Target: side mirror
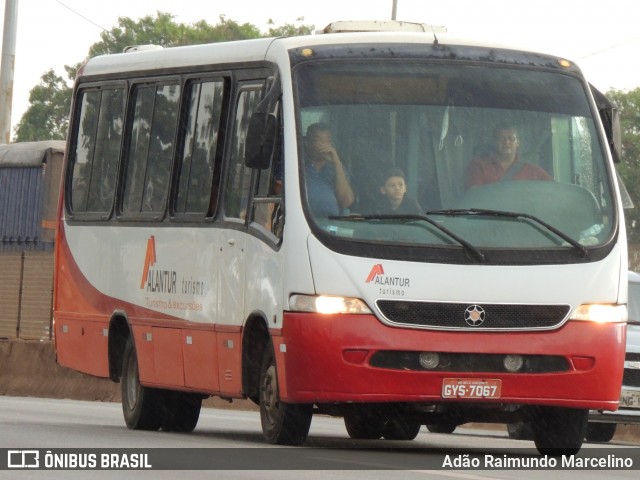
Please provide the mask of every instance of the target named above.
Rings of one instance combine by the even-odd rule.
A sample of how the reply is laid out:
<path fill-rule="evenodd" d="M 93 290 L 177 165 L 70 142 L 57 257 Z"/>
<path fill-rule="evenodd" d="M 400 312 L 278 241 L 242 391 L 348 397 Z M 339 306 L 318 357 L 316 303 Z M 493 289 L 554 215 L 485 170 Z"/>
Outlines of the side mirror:
<path fill-rule="evenodd" d="M 614 162 L 620 162 L 622 158 L 622 136 L 620 122 L 620 113 L 605 95 L 592 85 L 589 85 L 597 106 L 601 120 L 605 129 L 608 145 Z"/>
<path fill-rule="evenodd" d="M 250 168 L 265 169 L 269 168 L 274 153 L 276 148 L 278 135 L 278 119 L 277 110 L 282 91 L 278 75 L 276 74 L 267 93 L 258 105 L 251 117 L 247 133 L 247 140 L 245 148 L 245 165 Z"/>

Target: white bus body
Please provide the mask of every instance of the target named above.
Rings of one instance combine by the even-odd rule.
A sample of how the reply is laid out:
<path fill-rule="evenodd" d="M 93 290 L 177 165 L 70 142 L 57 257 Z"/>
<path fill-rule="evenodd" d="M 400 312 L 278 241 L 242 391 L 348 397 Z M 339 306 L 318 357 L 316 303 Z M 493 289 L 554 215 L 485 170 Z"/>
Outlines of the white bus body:
<path fill-rule="evenodd" d="M 410 439 L 425 424 L 444 431 L 469 421 L 531 421 L 540 452 L 579 450 L 589 409 L 616 410 L 619 395 L 625 344 L 627 253 L 622 207 L 608 142 L 612 136 L 601 121 L 592 93 L 577 67 L 564 59 L 488 46 L 433 33 L 367 32 L 256 40 L 133 52 L 90 59 L 76 82 L 59 229 L 54 314 L 58 362 L 74 369 L 122 381 L 125 418 L 132 429 L 193 430 L 204 395 L 252 399 L 261 406 L 263 430 L 268 442 L 301 444 L 307 436 L 313 408 L 343 417 L 352 438 Z M 308 125 L 327 122 L 357 198 L 347 211 L 318 216 L 308 204 L 303 140 Z M 543 167 L 554 181 L 504 181 L 465 190 L 464 169 L 500 119 L 518 124 L 521 160 Z M 379 174 L 390 166 L 404 169 L 408 190 L 425 207 L 419 215 L 390 218 L 366 211 L 379 187 Z"/>

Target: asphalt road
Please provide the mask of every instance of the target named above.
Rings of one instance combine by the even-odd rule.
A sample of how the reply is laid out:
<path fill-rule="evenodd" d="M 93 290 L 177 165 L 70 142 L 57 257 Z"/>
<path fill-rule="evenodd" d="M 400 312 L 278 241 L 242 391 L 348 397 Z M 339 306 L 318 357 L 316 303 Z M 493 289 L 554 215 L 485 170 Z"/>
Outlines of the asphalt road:
<path fill-rule="evenodd" d="M 291 448 L 266 445 L 261 437 L 259 413 L 253 412 L 204 408 L 195 432 L 189 434 L 131 431 L 125 427 L 119 403 L 110 403 L 11 397 L 0 397 L 0 456 L 0 466 L 19 465 L 20 452 L 25 452 L 25 465 L 33 460 L 33 452 L 38 452 L 41 465 L 46 463 L 64 468 L 55 470 L 17 469 L 0 470 L 0 478 L 32 479 L 104 478 L 161 479 L 221 478 L 238 479 L 366 479 L 479 479 L 576 479 L 585 480 L 607 478 L 638 479 L 640 464 L 640 447 L 629 444 L 585 445 L 577 458 L 592 462 L 611 457 L 634 462 L 633 469 L 612 470 L 592 469 L 553 470 L 546 468 L 518 471 L 494 468 L 502 458 L 517 458 L 520 462 L 540 460 L 532 442 L 510 440 L 503 431 L 459 428 L 454 434 L 432 434 L 424 428 L 413 442 L 359 441 L 349 439 L 341 419 L 315 415 L 308 440 L 303 447 Z M 150 465 L 156 469 L 80 471 L 76 467 L 81 463 L 101 465 L 102 455 L 113 455 L 113 467 Z M 441 468 L 444 462 L 469 461 L 474 458 L 482 463 L 493 460 L 493 469 L 463 468 Z"/>

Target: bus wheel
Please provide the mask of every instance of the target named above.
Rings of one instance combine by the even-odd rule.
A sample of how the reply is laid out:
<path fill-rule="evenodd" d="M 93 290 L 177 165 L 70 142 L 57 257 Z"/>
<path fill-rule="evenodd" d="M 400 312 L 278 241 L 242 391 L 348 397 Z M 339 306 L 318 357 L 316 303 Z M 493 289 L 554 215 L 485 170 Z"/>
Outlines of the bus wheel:
<path fill-rule="evenodd" d="M 511 439 L 522 440 L 533 440 L 534 438 L 533 431 L 530 423 L 522 421 L 512 423 L 507 423 L 507 430 L 508 434 Z"/>
<path fill-rule="evenodd" d="M 386 440 L 414 440 L 417 436 L 422 425 L 418 421 L 404 419 L 400 417 L 393 417 L 385 424 L 383 436 Z"/>
<path fill-rule="evenodd" d="M 161 427 L 163 420 L 163 391 L 141 386 L 139 382 L 138 365 L 132 339 L 128 338 L 124 351 L 121 385 L 122 399 L 122 406 L 125 422 L 129 429 L 138 430 L 157 430 Z"/>
<path fill-rule="evenodd" d="M 383 419 L 380 415 L 358 408 L 353 408 L 345 412 L 344 417 L 344 421 L 347 432 L 350 438 L 355 439 L 366 439 L 375 440 L 379 439 L 383 436 L 385 424 Z"/>
<path fill-rule="evenodd" d="M 177 432 L 192 432 L 196 427 L 201 409 L 202 399 L 200 395 L 182 392 L 165 392 L 165 401 L 166 411 L 162 427 L 162 431 Z"/>
<path fill-rule="evenodd" d="M 617 425 L 614 423 L 588 423 L 586 434 L 586 440 L 592 442 L 608 442 L 613 439 L 616 431 Z"/>
<path fill-rule="evenodd" d="M 436 424 L 427 424 L 426 426 L 428 431 L 432 433 L 450 434 L 454 432 L 457 427 L 454 423 L 438 423 Z"/>
<path fill-rule="evenodd" d="M 588 410 L 553 407 L 537 407 L 532 421 L 533 437 L 537 450 L 543 455 L 574 455 L 580 450 L 586 433 L 588 418 Z"/>
<path fill-rule="evenodd" d="M 312 404 L 290 404 L 280 401 L 277 373 L 273 346 L 270 341 L 264 353 L 261 369 L 259 393 L 260 397 L 260 413 L 263 436 L 270 444 L 287 445 L 300 445 L 306 440 L 310 427 L 312 416 Z"/>

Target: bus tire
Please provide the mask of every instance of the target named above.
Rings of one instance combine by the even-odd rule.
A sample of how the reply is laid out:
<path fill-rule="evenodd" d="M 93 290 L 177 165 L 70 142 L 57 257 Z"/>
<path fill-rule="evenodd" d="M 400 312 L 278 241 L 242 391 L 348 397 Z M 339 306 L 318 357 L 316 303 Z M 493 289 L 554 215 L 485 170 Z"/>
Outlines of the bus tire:
<path fill-rule="evenodd" d="M 428 431 L 432 433 L 450 434 L 454 432 L 457 427 L 454 423 L 437 423 L 435 424 L 427 424 L 426 426 Z"/>
<path fill-rule="evenodd" d="M 197 424 L 201 410 L 202 398 L 200 395 L 185 392 L 167 391 L 165 394 L 165 404 L 166 410 L 162 426 L 162 431 L 188 433 L 193 431 Z"/>
<path fill-rule="evenodd" d="M 385 424 L 383 436 L 386 440 L 414 440 L 417 436 L 422 426 L 418 421 L 405 419 L 401 417 L 393 417 Z"/>
<path fill-rule="evenodd" d="M 137 358 L 132 339 L 130 336 L 126 343 L 123 356 L 122 376 L 121 381 L 122 406 L 125 423 L 129 429 L 138 430 L 158 430 L 163 422 L 163 391 L 149 388 L 140 385 Z"/>
<path fill-rule="evenodd" d="M 312 417 L 313 404 L 291 404 L 280 401 L 278 380 L 273 345 L 270 341 L 265 350 L 261 367 L 259 394 L 260 399 L 259 406 L 263 436 L 268 443 L 282 445 L 301 445 L 307 439 Z"/>
<path fill-rule="evenodd" d="M 556 456 L 563 455 L 574 455 L 579 452 L 586 434 L 588 419 L 588 410 L 556 407 L 536 407 L 532 425 L 535 446 L 540 454 Z"/>
<path fill-rule="evenodd" d="M 530 423 L 522 421 L 520 421 L 513 423 L 507 423 L 507 430 L 508 434 L 511 439 L 522 440 L 533 440 L 534 438 L 533 431 Z"/>
<path fill-rule="evenodd" d="M 600 442 L 604 443 L 612 440 L 616 432 L 617 424 L 613 423 L 588 423 L 586 434 L 586 440 L 590 442 Z"/>
<path fill-rule="evenodd" d="M 345 412 L 344 417 L 344 421 L 345 427 L 350 438 L 354 439 L 379 440 L 383 435 L 385 427 L 383 417 L 373 413 L 368 413 L 358 408 L 353 408 Z"/>

